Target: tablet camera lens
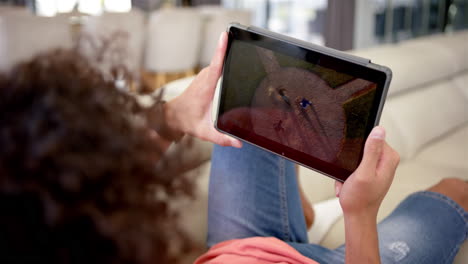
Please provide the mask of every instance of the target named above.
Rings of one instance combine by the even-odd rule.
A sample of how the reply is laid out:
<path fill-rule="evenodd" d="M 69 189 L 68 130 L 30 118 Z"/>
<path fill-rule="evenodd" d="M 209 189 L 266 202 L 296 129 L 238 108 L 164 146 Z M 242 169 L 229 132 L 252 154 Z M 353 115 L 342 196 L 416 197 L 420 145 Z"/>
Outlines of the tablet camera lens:
<path fill-rule="evenodd" d="M 302 108 L 306 108 L 308 106 L 313 104 L 308 100 L 304 98 L 303 98 L 300 103 L 300 104 Z"/>

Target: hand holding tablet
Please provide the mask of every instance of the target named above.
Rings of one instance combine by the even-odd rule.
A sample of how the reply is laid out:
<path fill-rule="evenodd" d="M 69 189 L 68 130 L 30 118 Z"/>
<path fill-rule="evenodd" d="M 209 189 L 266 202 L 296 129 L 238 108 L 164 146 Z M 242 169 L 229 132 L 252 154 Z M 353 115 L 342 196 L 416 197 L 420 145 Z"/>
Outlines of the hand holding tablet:
<path fill-rule="evenodd" d="M 365 140 L 373 127 L 377 125 L 391 78 L 391 72 L 388 68 L 371 63 L 367 60 L 283 36 L 262 29 L 234 24 L 228 28 L 229 38 L 224 67 L 224 72 L 217 117 L 215 124 L 218 130 L 294 161 L 343 182 L 357 167 L 362 157 Z"/>

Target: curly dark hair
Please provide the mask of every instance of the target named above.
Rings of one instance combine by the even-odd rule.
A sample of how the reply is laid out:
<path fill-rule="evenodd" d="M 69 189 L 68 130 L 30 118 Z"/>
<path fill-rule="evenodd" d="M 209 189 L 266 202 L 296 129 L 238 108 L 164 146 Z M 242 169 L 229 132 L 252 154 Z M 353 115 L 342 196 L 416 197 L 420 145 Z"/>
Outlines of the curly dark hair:
<path fill-rule="evenodd" d="M 0 231 L 0 263 L 177 263 L 178 256 L 189 249 L 190 245 L 177 225 L 177 215 L 171 207 L 171 199 L 189 195 L 191 186 L 189 181 L 156 171 L 156 162 L 162 154 L 145 123 L 145 113 L 133 97 L 116 89 L 114 80 L 108 80 L 83 57 L 75 52 L 57 50 L 37 57 L 30 61 L 17 66 L 7 74 L 0 75 Z"/>

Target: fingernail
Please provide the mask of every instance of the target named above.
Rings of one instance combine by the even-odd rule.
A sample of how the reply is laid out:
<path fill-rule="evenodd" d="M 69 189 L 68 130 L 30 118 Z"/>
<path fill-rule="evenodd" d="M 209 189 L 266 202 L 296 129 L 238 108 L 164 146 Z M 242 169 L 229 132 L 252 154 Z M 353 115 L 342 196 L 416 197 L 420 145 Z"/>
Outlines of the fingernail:
<path fill-rule="evenodd" d="M 375 127 L 371 132 L 369 137 L 379 139 L 385 139 L 385 134 L 386 136 L 385 129 L 383 127 L 377 126 L 379 127 Z"/>
<path fill-rule="evenodd" d="M 241 148 L 242 147 L 242 143 L 238 140 L 234 140 L 233 138 L 232 143 L 232 145 L 237 148 Z"/>
<path fill-rule="evenodd" d="M 337 198 L 339 195 L 339 188 L 336 184 L 335 187 L 335 194 Z"/>

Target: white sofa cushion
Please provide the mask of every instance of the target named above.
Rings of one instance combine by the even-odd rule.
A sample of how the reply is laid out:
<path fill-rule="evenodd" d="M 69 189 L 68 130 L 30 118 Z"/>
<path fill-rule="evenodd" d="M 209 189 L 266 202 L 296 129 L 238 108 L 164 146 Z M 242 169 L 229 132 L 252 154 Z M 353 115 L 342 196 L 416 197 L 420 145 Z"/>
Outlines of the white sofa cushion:
<path fill-rule="evenodd" d="M 67 49 L 73 47 L 72 37 L 69 29 L 68 18 L 63 16 L 51 17 L 53 18 L 39 17 L 31 14 L 18 16 L 8 15 L 0 15 L 0 71 L 6 71 L 18 63 L 28 60 L 40 53 L 49 51 L 51 49 L 62 48 Z"/>
<path fill-rule="evenodd" d="M 461 69 L 466 70 L 468 69 L 468 50 L 467 46 L 468 40 L 468 30 L 448 34 L 440 34 L 432 36 L 422 38 L 418 38 L 404 42 L 403 46 L 404 45 L 411 45 L 416 44 L 416 46 L 420 44 L 427 45 L 431 45 L 438 49 L 443 49 L 453 54 L 451 57 L 454 57 L 454 60 L 450 63 L 457 64 Z"/>
<path fill-rule="evenodd" d="M 197 66 L 198 62 L 201 45 L 202 15 L 196 9 L 190 8 L 163 8 L 155 11 L 150 14 L 148 23 L 145 58 L 144 68 L 148 71 L 153 72 L 170 73 L 181 72 L 191 70 Z"/>
<path fill-rule="evenodd" d="M 468 125 L 466 125 L 458 129 L 449 135 L 444 137 L 440 140 L 433 144 L 431 144 L 420 152 L 415 158 L 415 159 L 419 161 L 424 162 L 443 165 L 451 168 L 455 168 L 464 169 L 468 171 Z M 465 105 L 465 112 L 468 116 L 468 105 Z M 460 178 L 465 175 L 459 175 Z"/>
<path fill-rule="evenodd" d="M 300 166 L 299 169 L 299 181 L 303 189 L 305 195 L 311 203 L 315 203 L 329 199 L 335 197 L 334 186 L 334 180 L 319 173 L 304 167 Z"/>
<path fill-rule="evenodd" d="M 209 176 L 210 174 L 211 162 L 205 162 L 198 167 L 190 171 L 186 172 L 183 176 L 192 179 L 196 179 L 194 189 L 194 199 L 189 199 L 189 198 L 176 201 L 172 201 L 172 205 L 180 211 L 180 224 L 183 229 L 196 244 L 203 246 L 206 244 L 207 225 L 208 199 Z"/>
<path fill-rule="evenodd" d="M 108 45 L 101 55 L 106 55 L 104 62 L 100 62 L 100 68 L 103 64 L 106 67 L 114 66 L 105 64 L 112 63 L 124 64 L 127 69 L 134 74 L 138 75 L 142 64 L 143 56 L 146 21 L 144 12 L 133 8 L 131 12 L 121 13 L 104 13 L 99 16 L 91 16 L 84 20 L 82 27 L 80 39 L 80 48 L 82 52 L 93 59 L 96 55 L 96 45 L 99 50 Z"/>
<path fill-rule="evenodd" d="M 388 67 L 392 70 L 393 74 L 392 82 L 388 94 L 392 95 L 441 79 L 452 76 L 458 73 L 462 70 L 459 65 L 453 62 L 456 58 L 452 53 L 445 49 L 440 49 L 429 43 L 422 43 L 411 45 L 399 45 L 379 47 L 366 50 L 354 51 L 352 54 L 370 59 L 375 63 L 384 65 Z"/>
<path fill-rule="evenodd" d="M 454 82 L 458 89 L 463 93 L 467 100 L 468 102 L 468 71 L 463 74 L 454 78 Z"/>
<path fill-rule="evenodd" d="M 173 99 L 183 93 L 189 86 L 195 78 L 195 76 L 191 76 L 189 77 L 188 77 L 176 80 L 164 85 L 164 89 L 163 100 L 168 101 L 172 100 Z M 160 90 L 156 90 L 155 92 L 156 94 L 161 91 Z"/>
<path fill-rule="evenodd" d="M 401 96 L 395 96 L 387 101 L 383 114 L 383 123 L 393 123 L 393 135 L 398 137 L 395 143 L 391 137 L 388 141 L 393 145 L 403 159 L 407 159 L 412 157 L 425 145 L 462 125 L 468 121 L 468 116 L 466 113 L 467 101 L 458 89 L 453 89 L 454 83 L 451 79 L 426 87 L 423 92 L 417 89 L 408 94 Z"/>

